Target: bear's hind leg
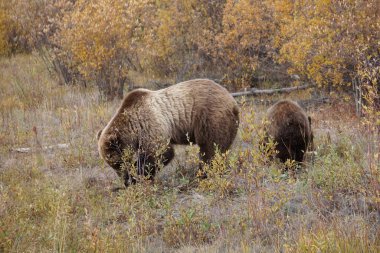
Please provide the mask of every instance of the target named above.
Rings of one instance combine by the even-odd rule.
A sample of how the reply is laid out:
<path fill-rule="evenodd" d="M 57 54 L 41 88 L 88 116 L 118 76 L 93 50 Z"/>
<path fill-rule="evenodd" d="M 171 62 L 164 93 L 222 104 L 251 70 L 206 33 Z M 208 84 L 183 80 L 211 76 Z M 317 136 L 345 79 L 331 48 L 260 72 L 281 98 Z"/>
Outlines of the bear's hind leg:
<path fill-rule="evenodd" d="M 213 146 L 211 145 L 199 145 L 200 147 L 200 157 L 202 162 L 208 164 L 210 163 L 215 154 L 215 150 Z M 207 174 L 204 170 L 201 162 L 199 165 L 199 178 L 203 179 L 207 178 Z"/>
<path fill-rule="evenodd" d="M 164 165 L 165 166 L 169 164 L 174 157 L 175 155 L 174 149 L 172 145 L 169 145 L 166 150 L 162 156 L 162 161 Z"/>
<path fill-rule="evenodd" d="M 205 163 L 209 163 L 211 161 L 215 154 L 215 150 L 213 146 L 211 145 L 200 145 L 200 150 L 201 160 Z"/>

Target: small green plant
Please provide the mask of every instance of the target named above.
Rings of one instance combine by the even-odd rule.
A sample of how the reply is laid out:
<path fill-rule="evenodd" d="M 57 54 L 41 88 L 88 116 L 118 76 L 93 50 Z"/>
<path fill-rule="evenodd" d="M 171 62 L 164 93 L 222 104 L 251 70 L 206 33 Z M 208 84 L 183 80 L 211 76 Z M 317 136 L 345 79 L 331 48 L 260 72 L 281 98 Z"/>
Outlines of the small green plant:
<path fill-rule="evenodd" d="M 256 188 L 260 188 L 264 179 L 267 175 L 273 164 L 273 158 L 276 153 L 274 140 L 266 135 L 266 128 L 268 121 L 264 118 L 260 121 L 257 120 L 256 112 L 251 108 L 244 107 L 242 111 L 242 117 L 244 120 L 241 125 L 240 134 L 242 142 L 241 146 L 237 151 L 237 170 L 240 176 L 247 182 L 245 189 L 251 191 L 253 186 Z"/>
<path fill-rule="evenodd" d="M 203 164 L 203 171 L 199 171 L 199 173 L 203 173 L 204 170 L 208 177 L 204 179 L 200 179 L 199 186 L 198 188 L 203 192 L 212 192 L 223 198 L 233 193 L 235 189 L 233 182 L 231 180 L 231 167 L 233 167 L 228 158 L 229 156 L 229 152 L 221 153 L 219 149 L 216 148 L 216 153 L 210 164 Z"/>

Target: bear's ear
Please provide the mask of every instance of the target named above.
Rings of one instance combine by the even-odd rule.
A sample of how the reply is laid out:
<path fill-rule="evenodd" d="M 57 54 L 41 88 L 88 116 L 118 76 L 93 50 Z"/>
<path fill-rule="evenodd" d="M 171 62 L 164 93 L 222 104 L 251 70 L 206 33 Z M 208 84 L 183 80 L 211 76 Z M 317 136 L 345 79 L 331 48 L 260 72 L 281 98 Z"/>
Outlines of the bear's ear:
<path fill-rule="evenodd" d="M 308 116 L 309 125 L 311 126 L 311 118 L 312 117 Z"/>
<path fill-rule="evenodd" d="M 102 133 L 102 129 L 98 131 L 97 136 L 97 140 L 99 140 L 100 136 Z"/>

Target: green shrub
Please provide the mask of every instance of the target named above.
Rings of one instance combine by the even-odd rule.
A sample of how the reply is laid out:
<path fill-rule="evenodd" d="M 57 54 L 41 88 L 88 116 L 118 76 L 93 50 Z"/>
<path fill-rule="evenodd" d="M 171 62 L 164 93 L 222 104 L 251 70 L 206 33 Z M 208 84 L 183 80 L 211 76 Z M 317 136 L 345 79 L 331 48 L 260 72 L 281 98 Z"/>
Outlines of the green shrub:
<path fill-rule="evenodd" d="M 363 154 L 358 146 L 358 144 L 351 141 L 346 137 L 340 136 L 339 140 L 335 143 L 327 144 L 319 149 L 319 154 L 312 169 L 310 169 L 308 177 L 312 184 L 329 194 L 338 193 L 353 193 L 361 191 L 365 183 L 365 171 L 363 167 L 363 157 L 359 154 Z"/>

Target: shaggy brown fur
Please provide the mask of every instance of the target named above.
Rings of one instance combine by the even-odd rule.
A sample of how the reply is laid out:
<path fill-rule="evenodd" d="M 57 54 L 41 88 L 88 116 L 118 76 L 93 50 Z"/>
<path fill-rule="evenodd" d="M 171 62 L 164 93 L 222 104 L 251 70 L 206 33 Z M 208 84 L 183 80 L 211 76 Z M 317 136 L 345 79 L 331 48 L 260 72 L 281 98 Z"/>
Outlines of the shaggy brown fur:
<path fill-rule="evenodd" d="M 162 161 L 164 165 L 168 164 L 174 156 L 173 144 L 189 144 L 189 141 L 199 145 L 203 161 L 208 162 L 214 155 L 215 143 L 222 152 L 226 151 L 232 143 L 236 135 L 239 122 L 239 110 L 236 102 L 226 89 L 211 80 L 203 79 L 196 79 L 177 84 L 162 90 L 154 91 L 143 89 L 138 89 L 131 92 L 124 99 L 121 106 L 106 127 L 98 133 L 98 147 L 101 157 L 124 178 L 126 186 L 135 180 L 127 173 L 121 171 L 123 150 L 130 147 L 135 151 L 137 156 L 136 163 L 138 175 L 149 175 L 154 178 L 158 163 L 155 153 L 161 145 L 169 144 L 167 149 L 162 153 Z"/>
<path fill-rule="evenodd" d="M 311 119 L 306 114 L 304 110 L 295 102 L 288 100 L 281 100 L 268 109 L 267 115 L 269 120 L 268 133 L 274 140 L 277 144 L 276 149 L 278 152 L 277 156 L 283 163 L 289 158 L 298 162 L 302 162 L 305 153 L 308 147 L 312 142 L 313 137 L 311 127 Z"/>

